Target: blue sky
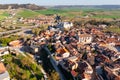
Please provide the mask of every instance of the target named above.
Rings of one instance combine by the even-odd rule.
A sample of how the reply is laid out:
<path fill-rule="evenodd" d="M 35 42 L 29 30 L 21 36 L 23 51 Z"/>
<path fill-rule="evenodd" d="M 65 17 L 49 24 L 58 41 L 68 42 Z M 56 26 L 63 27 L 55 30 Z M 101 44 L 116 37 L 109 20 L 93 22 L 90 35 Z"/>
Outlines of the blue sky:
<path fill-rule="evenodd" d="M 40 5 L 100 5 L 111 4 L 116 5 L 114 4 L 119 5 L 120 5 L 120 0 L 0 0 L 0 4 L 5 4 L 14 3 L 23 4 L 30 3 Z"/>

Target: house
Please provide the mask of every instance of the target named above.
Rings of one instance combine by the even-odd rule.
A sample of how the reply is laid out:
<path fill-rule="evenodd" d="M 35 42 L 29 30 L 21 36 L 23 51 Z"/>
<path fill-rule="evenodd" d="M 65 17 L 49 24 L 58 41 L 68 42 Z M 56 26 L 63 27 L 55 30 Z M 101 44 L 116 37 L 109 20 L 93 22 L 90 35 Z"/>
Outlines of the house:
<path fill-rule="evenodd" d="M 72 71 L 78 68 L 78 63 L 76 61 L 77 58 L 75 57 L 69 57 L 72 58 L 76 58 L 74 60 L 68 59 L 70 58 L 66 58 L 60 61 L 59 63 L 62 68 L 67 71 Z"/>
<path fill-rule="evenodd" d="M 20 47 L 22 45 L 22 41 L 20 40 L 15 40 L 13 41 L 12 41 L 8 44 L 12 47 Z"/>
<path fill-rule="evenodd" d="M 109 27 L 105 24 L 100 24 L 99 27 L 104 28 Z"/>
<path fill-rule="evenodd" d="M 108 80 L 120 80 L 120 64 L 119 63 L 120 60 L 118 60 L 118 62 L 113 62 L 113 63 L 106 66 L 104 68 L 105 73 Z"/>
<path fill-rule="evenodd" d="M 0 53 L 0 56 L 7 55 L 9 54 L 9 51 L 2 51 L 4 52 Z"/>
<path fill-rule="evenodd" d="M 8 46 L 6 47 L 1 47 L 0 50 L 0 56 L 6 55 L 9 54 L 9 47 Z"/>
<path fill-rule="evenodd" d="M 78 49 L 76 49 L 71 45 L 69 44 L 64 46 L 68 49 L 72 56 L 78 55 L 80 53 L 76 50 Z"/>
<path fill-rule="evenodd" d="M 108 43 L 114 43 L 118 42 L 118 39 L 116 38 L 107 38 L 105 41 Z"/>
<path fill-rule="evenodd" d="M 74 78 L 78 78 L 77 77 L 81 80 L 85 79 L 86 80 L 90 80 L 93 72 L 93 70 L 90 64 L 86 61 L 79 61 L 77 57 L 76 56 L 72 56 L 72 57 L 67 58 L 60 61 L 59 63 L 62 68 L 67 71 L 71 72 L 71 74 Z"/>
<path fill-rule="evenodd" d="M 78 59 L 78 57 L 74 56 L 70 57 L 69 56 L 68 60 L 74 62 L 76 62 Z"/>
<path fill-rule="evenodd" d="M 32 45 L 34 46 L 30 46 L 30 52 L 34 54 L 39 52 L 39 48 L 40 47 L 36 46 Z"/>
<path fill-rule="evenodd" d="M 106 46 L 106 42 L 104 41 L 98 41 L 99 46 L 100 46 L 103 47 L 101 46 L 105 47 Z"/>
<path fill-rule="evenodd" d="M 88 34 L 80 34 L 79 37 L 79 43 L 88 44 L 92 42 L 92 35 Z"/>
<path fill-rule="evenodd" d="M 69 57 L 70 54 L 68 50 L 64 47 L 63 48 L 59 48 L 56 50 L 56 54 L 55 58 L 58 60 L 60 60 L 60 59 Z"/>
<path fill-rule="evenodd" d="M 57 28 L 65 29 L 69 30 L 72 26 L 73 28 L 73 23 L 69 22 L 61 22 L 56 25 Z"/>
<path fill-rule="evenodd" d="M 1 61 L 0 64 L 0 80 L 10 80 L 10 78 L 9 74 L 4 65 Z"/>

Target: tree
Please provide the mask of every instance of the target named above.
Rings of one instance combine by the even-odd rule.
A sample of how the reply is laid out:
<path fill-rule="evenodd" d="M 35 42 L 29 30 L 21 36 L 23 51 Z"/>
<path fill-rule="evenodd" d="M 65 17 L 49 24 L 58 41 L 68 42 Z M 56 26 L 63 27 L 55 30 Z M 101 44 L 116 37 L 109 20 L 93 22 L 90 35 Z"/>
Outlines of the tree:
<path fill-rule="evenodd" d="M 50 80 L 60 80 L 59 74 L 55 71 L 53 71 L 52 70 L 51 75 L 49 79 Z"/>
<path fill-rule="evenodd" d="M 37 66 L 36 65 L 36 64 L 31 63 L 30 66 L 31 64 L 31 69 L 34 71 L 36 71 Z"/>
<path fill-rule="evenodd" d="M 39 28 L 34 28 L 33 30 L 32 28 L 32 33 L 33 33 L 37 36 L 40 34 L 38 33 L 42 30 Z"/>
<path fill-rule="evenodd" d="M 29 80 L 30 78 L 30 72 L 27 70 L 23 72 L 22 77 L 21 75 L 22 80 Z"/>

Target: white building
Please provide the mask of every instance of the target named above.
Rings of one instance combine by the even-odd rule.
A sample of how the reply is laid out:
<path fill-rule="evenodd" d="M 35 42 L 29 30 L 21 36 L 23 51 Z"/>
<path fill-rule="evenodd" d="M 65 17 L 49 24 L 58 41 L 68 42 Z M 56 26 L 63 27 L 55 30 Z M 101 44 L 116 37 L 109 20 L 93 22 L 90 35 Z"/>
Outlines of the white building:
<path fill-rule="evenodd" d="M 10 78 L 9 74 L 4 65 L 1 61 L 0 64 L 0 80 L 10 80 Z"/>
<path fill-rule="evenodd" d="M 56 25 L 57 29 L 58 28 L 71 29 L 69 28 L 73 27 L 73 23 L 69 22 L 61 22 Z"/>
<path fill-rule="evenodd" d="M 92 35 L 86 34 L 80 34 L 79 37 L 79 43 L 88 44 L 92 42 Z"/>

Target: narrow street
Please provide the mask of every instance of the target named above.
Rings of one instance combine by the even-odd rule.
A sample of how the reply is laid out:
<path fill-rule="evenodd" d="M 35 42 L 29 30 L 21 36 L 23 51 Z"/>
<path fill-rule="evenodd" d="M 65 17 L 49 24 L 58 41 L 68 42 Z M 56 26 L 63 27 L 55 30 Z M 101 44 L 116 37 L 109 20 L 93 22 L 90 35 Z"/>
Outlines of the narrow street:
<path fill-rule="evenodd" d="M 57 72 L 58 72 L 61 79 L 62 80 L 67 80 L 61 70 L 58 68 L 57 63 L 52 56 L 50 56 L 50 60 L 53 66 Z M 46 46 L 45 48 L 44 46 L 44 50 L 48 53 L 46 54 L 51 55 L 51 53 Z"/>

